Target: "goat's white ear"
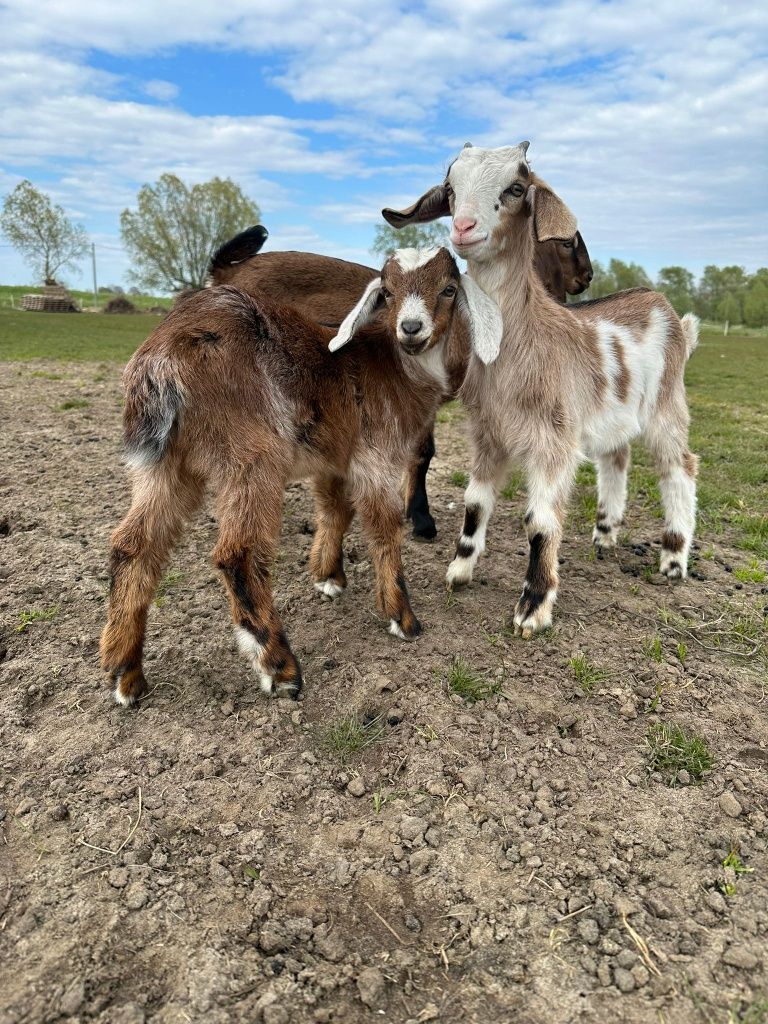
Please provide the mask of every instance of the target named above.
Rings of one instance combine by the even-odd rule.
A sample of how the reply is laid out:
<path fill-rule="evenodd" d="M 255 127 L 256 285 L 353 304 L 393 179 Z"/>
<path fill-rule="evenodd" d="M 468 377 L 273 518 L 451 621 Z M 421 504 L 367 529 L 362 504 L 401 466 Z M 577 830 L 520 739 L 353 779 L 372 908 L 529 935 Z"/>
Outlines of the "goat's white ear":
<path fill-rule="evenodd" d="M 531 182 L 534 187 L 533 203 L 534 221 L 536 237 L 540 243 L 550 239 L 565 240 L 573 239 L 577 230 L 577 219 L 567 206 L 543 180 L 533 174 Z"/>
<path fill-rule="evenodd" d="M 358 331 L 372 320 L 378 309 L 381 301 L 381 278 L 377 277 L 370 282 L 361 298 L 341 324 L 337 334 L 329 343 L 329 351 L 334 352 L 346 344 Z"/>
<path fill-rule="evenodd" d="M 501 311 L 496 302 L 488 296 L 468 274 L 462 274 L 460 292 L 461 304 L 467 318 L 472 348 L 485 365 L 492 363 L 499 355 L 503 333 L 503 321 Z"/>

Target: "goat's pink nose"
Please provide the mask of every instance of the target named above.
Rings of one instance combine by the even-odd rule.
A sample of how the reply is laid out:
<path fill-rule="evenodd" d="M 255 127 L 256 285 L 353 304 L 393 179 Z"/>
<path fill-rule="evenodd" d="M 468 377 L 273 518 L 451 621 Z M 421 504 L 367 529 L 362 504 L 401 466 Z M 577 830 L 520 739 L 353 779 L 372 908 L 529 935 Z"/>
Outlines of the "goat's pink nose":
<path fill-rule="evenodd" d="M 461 235 L 472 230 L 477 225 L 477 221 L 475 218 L 467 217 L 456 217 L 453 222 L 454 231 L 459 235 Z"/>

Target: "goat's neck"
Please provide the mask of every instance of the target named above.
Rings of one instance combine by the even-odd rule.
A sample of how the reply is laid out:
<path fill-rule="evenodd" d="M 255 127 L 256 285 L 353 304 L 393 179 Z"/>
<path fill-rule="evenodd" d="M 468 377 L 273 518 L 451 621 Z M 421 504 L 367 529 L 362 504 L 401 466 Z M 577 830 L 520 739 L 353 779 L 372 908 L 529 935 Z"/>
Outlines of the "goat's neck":
<path fill-rule="evenodd" d="M 524 332 L 534 313 L 535 306 L 540 302 L 544 294 L 534 267 L 534 243 L 528 224 L 523 224 L 505 234 L 503 246 L 494 259 L 482 262 L 468 260 L 468 272 L 486 293 L 497 302 L 502 312 L 506 338 L 516 337 Z"/>

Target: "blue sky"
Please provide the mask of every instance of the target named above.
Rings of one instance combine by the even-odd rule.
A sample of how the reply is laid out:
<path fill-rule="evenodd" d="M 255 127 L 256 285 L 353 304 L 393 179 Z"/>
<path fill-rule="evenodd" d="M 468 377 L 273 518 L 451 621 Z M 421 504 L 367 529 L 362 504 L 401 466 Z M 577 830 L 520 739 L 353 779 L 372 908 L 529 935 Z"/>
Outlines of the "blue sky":
<path fill-rule="evenodd" d="M 100 283 L 127 283 L 128 264 L 119 239 L 119 213 L 134 202 L 139 186 L 170 170 L 190 182 L 229 175 L 260 205 L 272 248 L 307 249 L 371 263 L 369 250 L 382 205 L 405 205 L 436 181 L 464 141 L 495 146 L 530 139 L 532 163 L 574 209 L 593 257 L 637 260 L 653 273 L 666 264 L 682 264 L 697 272 L 707 263 L 739 263 L 751 270 L 768 264 L 767 166 L 768 9 L 767 5 L 680 0 L 673 7 L 640 0 L 554 0 L 524 4 L 502 0 L 432 0 L 408 4 L 390 0 L 233 0 L 217 5 L 190 0 L 136 0 L 128 6 L 96 0 L 10 0 L 0 4 L 0 196 L 26 176 L 64 206 L 96 241 Z M 25 283 L 31 275 L 12 249 L 0 246 L 0 283 Z M 88 265 L 67 283 L 88 285 Z"/>

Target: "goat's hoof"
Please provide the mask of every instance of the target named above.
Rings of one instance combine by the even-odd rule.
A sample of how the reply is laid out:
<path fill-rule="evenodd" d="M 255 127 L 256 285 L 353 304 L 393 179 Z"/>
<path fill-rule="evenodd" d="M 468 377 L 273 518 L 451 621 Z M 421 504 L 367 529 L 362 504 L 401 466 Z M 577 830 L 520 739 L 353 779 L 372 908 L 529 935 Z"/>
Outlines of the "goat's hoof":
<path fill-rule="evenodd" d="M 545 593 L 538 593 L 525 590 L 516 606 L 513 619 L 514 633 L 526 640 L 531 638 L 535 633 L 549 629 L 552 624 L 552 612 L 556 597 L 556 591 L 549 591 Z"/>
<path fill-rule="evenodd" d="M 110 679 L 115 684 L 114 697 L 117 703 L 124 707 L 132 707 L 147 692 L 147 684 L 141 666 L 130 668 L 120 668 L 110 673 Z"/>
<path fill-rule="evenodd" d="M 414 639 L 420 635 L 422 631 L 421 623 L 412 615 L 408 620 L 404 620 L 398 621 L 394 619 L 390 619 L 389 633 L 401 640 L 406 641 Z"/>
<path fill-rule="evenodd" d="M 468 559 L 458 557 L 451 562 L 446 573 L 446 586 L 449 591 L 469 585 L 472 581 L 473 569 Z"/>
<path fill-rule="evenodd" d="M 260 687 L 264 693 L 277 698 L 287 698 L 293 700 L 298 700 L 302 689 L 303 681 L 301 671 L 297 663 L 295 667 L 295 674 L 281 679 L 275 677 L 265 672 L 259 672 Z"/>
<path fill-rule="evenodd" d="M 413 537 L 418 540 L 430 541 L 435 539 L 437 535 L 437 528 L 435 522 L 431 518 L 423 520 L 418 523 L 414 522 L 413 531 Z"/>
<path fill-rule="evenodd" d="M 598 526 L 593 529 L 592 542 L 598 554 L 602 551 L 612 549 L 617 546 L 617 535 L 615 531 L 605 532 L 600 530 Z"/>
<path fill-rule="evenodd" d="M 318 581 L 314 582 L 314 589 L 322 595 L 332 599 L 336 599 L 342 595 L 345 588 L 331 577 Z"/>

